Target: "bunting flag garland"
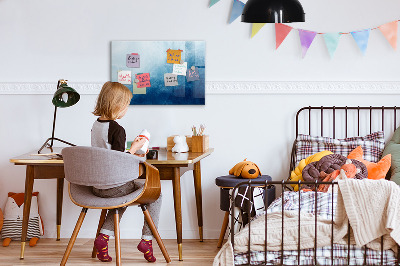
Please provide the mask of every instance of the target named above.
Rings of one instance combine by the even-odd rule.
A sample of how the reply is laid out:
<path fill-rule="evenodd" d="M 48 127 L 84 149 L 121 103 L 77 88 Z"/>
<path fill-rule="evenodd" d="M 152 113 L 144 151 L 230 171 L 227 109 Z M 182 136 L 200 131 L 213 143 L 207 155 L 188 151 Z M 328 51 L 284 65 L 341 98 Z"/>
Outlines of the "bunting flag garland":
<path fill-rule="evenodd" d="M 304 58 L 306 54 L 317 34 L 323 36 L 330 57 L 333 58 L 338 46 L 341 36 L 344 35 L 351 34 L 362 54 L 365 55 L 368 45 L 370 33 L 373 30 L 380 30 L 395 51 L 397 48 L 398 20 L 396 20 L 391 22 L 375 27 L 358 31 L 326 33 L 295 28 L 281 23 L 275 23 L 275 28 L 276 48 L 277 50 L 292 30 L 298 30 L 302 49 L 302 58 Z M 233 0 L 231 12 L 229 18 L 229 24 L 236 20 L 243 12 L 245 4 L 242 0 Z M 252 29 L 251 38 L 253 38 L 263 27 L 266 23 L 252 23 Z M 209 7 L 211 7 L 221 0 L 209 0 Z"/>
<path fill-rule="evenodd" d="M 364 30 L 351 32 L 352 35 L 357 44 L 361 51 L 364 56 L 367 48 L 370 33 L 370 29 L 366 29 Z"/>
<path fill-rule="evenodd" d="M 253 38 L 266 23 L 252 23 L 252 31 L 251 38 Z"/>
<path fill-rule="evenodd" d="M 210 0 L 209 7 L 211 7 L 215 4 L 221 0 Z"/>
<path fill-rule="evenodd" d="M 241 16 L 243 10 L 245 5 L 244 3 L 238 0 L 234 0 L 229 21 L 229 23 L 231 23 L 235 20 L 240 16 Z"/>
<path fill-rule="evenodd" d="M 329 53 L 331 58 L 333 57 L 335 51 L 336 51 L 339 42 L 340 36 L 343 34 L 339 33 L 325 33 L 327 34 L 323 34 L 324 39 Z"/>
<path fill-rule="evenodd" d="M 300 40 L 302 48 L 302 58 L 304 58 L 307 52 L 315 37 L 317 33 L 317 32 L 310 31 L 298 29 L 299 32 Z"/>
<path fill-rule="evenodd" d="M 293 28 L 284 24 L 279 23 L 275 23 L 276 41 L 276 49 L 278 49 L 278 48 L 290 32 L 292 29 Z"/>
<path fill-rule="evenodd" d="M 394 22 L 387 23 L 378 27 L 379 29 L 383 34 L 395 51 L 397 47 L 397 37 L 398 25 L 398 21 L 392 21 Z"/>

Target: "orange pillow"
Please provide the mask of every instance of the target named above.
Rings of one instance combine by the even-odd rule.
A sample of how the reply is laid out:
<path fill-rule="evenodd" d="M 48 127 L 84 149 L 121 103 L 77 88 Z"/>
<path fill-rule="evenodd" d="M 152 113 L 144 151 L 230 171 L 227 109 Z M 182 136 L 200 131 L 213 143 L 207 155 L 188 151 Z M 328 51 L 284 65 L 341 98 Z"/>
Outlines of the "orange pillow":
<path fill-rule="evenodd" d="M 363 151 L 361 146 L 356 147 L 353 151 L 346 157 L 350 159 L 355 159 L 365 164 L 367 168 L 368 172 L 368 179 L 372 179 L 376 180 L 385 178 L 387 173 L 388 172 L 391 165 L 391 154 L 388 154 L 382 158 L 379 162 L 375 163 L 367 161 L 363 159 Z"/>

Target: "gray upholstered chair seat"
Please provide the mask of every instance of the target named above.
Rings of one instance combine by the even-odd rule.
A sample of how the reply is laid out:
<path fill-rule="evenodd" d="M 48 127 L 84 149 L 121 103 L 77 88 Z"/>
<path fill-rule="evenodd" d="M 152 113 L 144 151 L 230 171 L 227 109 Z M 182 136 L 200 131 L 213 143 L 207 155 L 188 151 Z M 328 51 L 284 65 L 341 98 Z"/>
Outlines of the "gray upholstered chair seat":
<path fill-rule="evenodd" d="M 70 183 L 70 194 L 72 199 L 78 204 L 82 206 L 91 206 L 91 208 L 101 208 L 113 206 L 117 206 L 133 200 L 143 191 L 144 186 L 141 188 L 135 191 L 130 194 L 120 197 L 110 198 L 104 198 L 96 196 L 92 192 L 92 187 L 88 186 L 79 185 Z M 140 182 L 144 183 L 145 180 L 135 180 L 135 182 Z"/>

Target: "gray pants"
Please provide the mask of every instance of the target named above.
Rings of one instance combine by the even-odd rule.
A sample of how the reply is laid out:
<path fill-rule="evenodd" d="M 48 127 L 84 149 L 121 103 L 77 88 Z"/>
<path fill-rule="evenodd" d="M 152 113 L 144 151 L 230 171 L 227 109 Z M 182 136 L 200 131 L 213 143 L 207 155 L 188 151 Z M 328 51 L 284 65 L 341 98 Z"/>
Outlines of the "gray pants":
<path fill-rule="evenodd" d="M 98 189 L 93 187 L 93 194 L 99 197 L 108 198 L 119 197 L 127 195 L 137 190 L 142 188 L 144 186 L 144 182 L 139 182 L 134 180 L 122 185 L 117 187 L 106 189 Z M 159 198 L 154 202 L 150 204 L 145 204 L 153 220 L 156 227 L 158 228 L 159 218 L 162 201 L 162 195 L 160 194 Z M 114 219 L 115 209 L 110 209 L 112 210 L 108 210 L 106 218 L 100 232 L 101 233 L 111 236 L 114 236 Z M 149 226 L 145 220 L 144 225 L 142 231 L 142 239 L 151 240 L 153 235 Z M 127 207 L 121 207 L 123 208 L 118 208 L 119 218 L 121 219 Z"/>

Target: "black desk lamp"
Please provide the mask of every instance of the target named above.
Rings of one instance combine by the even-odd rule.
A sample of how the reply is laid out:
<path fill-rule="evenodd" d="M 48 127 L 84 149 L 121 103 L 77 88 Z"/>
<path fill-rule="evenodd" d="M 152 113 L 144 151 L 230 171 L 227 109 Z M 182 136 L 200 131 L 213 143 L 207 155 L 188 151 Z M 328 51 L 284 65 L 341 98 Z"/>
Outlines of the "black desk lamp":
<path fill-rule="evenodd" d="M 67 80 L 59 80 L 57 85 L 57 89 L 53 96 L 52 102 L 55 107 L 54 113 L 53 124 L 52 134 L 51 138 L 48 138 L 39 150 L 38 153 L 39 155 L 43 148 L 48 147 L 53 153 L 53 141 L 56 140 L 74 147 L 75 145 L 66 141 L 54 137 L 55 127 L 57 108 L 58 107 L 62 108 L 69 107 L 75 104 L 79 101 L 80 97 L 79 93 L 72 88 L 67 85 Z M 49 145 L 49 140 L 51 142 Z"/>
<path fill-rule="evenodd" d="M 241 21 L 249 23 L 280 23 L 301 22 L 305 22 L 305 16 L 303 8 L 301 4 L 298 0 L 249 0 L 245 5 L 242 14 Z"/>

